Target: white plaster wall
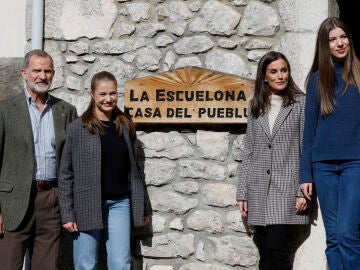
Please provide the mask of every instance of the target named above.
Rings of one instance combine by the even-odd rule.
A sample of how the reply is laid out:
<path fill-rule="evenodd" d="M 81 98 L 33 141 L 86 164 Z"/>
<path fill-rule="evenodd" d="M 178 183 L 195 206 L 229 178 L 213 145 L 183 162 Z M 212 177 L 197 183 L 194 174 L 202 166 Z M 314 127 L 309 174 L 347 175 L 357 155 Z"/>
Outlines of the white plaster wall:
<path fill-rule="evenodd" d="M 23 57 L 24 53 L 24 49 L 26 41 L 25 36 L 25 6 L 26 0 L 21 0 L 11 1 L 1 0 L 0 17 L 0 57 Z"/>

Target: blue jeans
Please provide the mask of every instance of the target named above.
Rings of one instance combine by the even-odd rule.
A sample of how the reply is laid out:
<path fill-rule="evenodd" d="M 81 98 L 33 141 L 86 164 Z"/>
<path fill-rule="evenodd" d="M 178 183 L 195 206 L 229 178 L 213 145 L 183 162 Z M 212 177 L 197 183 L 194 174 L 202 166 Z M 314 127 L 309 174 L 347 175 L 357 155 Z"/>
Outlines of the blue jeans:
<path fill-rule="evenodd" d="M 131 266 L 130 243 L 130 202 L 128 197 L 120 200 L 109 200 L 103 201 L 103 218 L 107 255 L 107 265 L 109 270 L 130 270 Z M 90 231 L 83 231 L 79 232 L 78 236 L 73 242 L 74 253 L 73 251 L 75 270 L 97 270 L 98 254 L 99 246 L 102 230 L 95 229 Z"/>
<path fill-rule="evenodd" d="M 324 222 L 326 233 L 326 241 L 327 247 L 325 252 L 330 270 L 350 270 L 360 269 L 360 160 L 319 162 L 312 163 L 316 189 Z"/>

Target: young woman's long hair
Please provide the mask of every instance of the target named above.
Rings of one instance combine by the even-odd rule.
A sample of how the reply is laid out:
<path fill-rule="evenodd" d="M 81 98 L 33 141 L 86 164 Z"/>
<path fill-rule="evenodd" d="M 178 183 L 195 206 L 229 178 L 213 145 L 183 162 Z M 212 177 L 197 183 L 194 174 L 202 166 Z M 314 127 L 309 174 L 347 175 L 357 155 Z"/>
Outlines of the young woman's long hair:
<path fill-rule="evenodd" d="M 360 64 L 353 47 L 353 42 L 348 28 L 341 20 L 335 17 L 331 17 L 324 20 L 320 26 L 318 32 L 315 50 L 315 56 L 310 70 L 307 76 L 306 83 L 308 84 L 309 77 L 316 71 L 318 71 L 319 92 L 320 96 L 321 110 L 321 115 L 328 115 L 332 113 L 334 109 L 333 106 L 336 105 L 334 89 L 336 77 L 335 73 L 334 62 L 330 51 L 329 42 L 329 33 L 337 27 L 342 29 L 345 33 L 349 41 L 349 52 L 345 59 L 343 64 L 344 68 L 342 76 L 346 84 L 344 87 L 345 92 L 350 84 L 356 85 L 360 92 Z"/>
<path fill-rule="evenodd" d="M 101 134 L 105 134 L 105 127 L 103 123 L 97 117 L 95 113 L 95 107 L 96 105 L 94 100 L 91 96 L 91 100 L 88 107 L 82 115 L 82 120 L 86 126 L 89 132 L 93 134 L 97 132 Z M 135 125 L 129 116 L 124 113 L 124 112 L 120 110 L 118 106 L 115 106 L 112 112 L 111 121 L 113 121 L 120 137 L 122 133 L 122 123 L 128 128 L 130 136 L 135 139 L 136 133 Z M 97 73 L 92 77 L 91 84 L 91 92 L 94 93 L 98 83 L 101 81 L 108 81 L 113 82 L 117 89 L 117 81 L 115 77 L 112 73 L 106 71 L 102 71 Z"/>
<path fill-rule="evenodd" d="M 266 70 L 269 64 L 277 60 L 282 59 L 285 61 L 289 72 L 288 83 L 286 89 L 282 91 L 281 95 L 283 99 L 283 106 L 286 107 L 294 103 L 295 103 L 295 96 L 304 94 L 295 83 L 291 75 L 290 65 L 286 57 L 280 52 L 270 51 L 263 56 L 260 60 L 258 65 L 257 74 L 255 82 L 254 96 L 250 103 L 251 110 L 251 114 L 256 118 L 265 114 L 269 110 L 270 106 L 270 100 L 271 90 L 268 85 L 266 81 Z"/>

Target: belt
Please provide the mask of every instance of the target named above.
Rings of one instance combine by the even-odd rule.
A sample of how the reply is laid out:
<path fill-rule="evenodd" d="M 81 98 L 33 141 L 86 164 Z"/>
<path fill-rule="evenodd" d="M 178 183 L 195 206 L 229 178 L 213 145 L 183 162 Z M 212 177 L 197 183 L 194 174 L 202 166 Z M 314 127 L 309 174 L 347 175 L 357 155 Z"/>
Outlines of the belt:
<path fill-rule="evenodd" d="M 55 187 L 58 187 L 58 183 L 57 179 L 53 180 L 39 180 L 33 181 L 33 186 L 37 188 L 39 190 L 49 190 Z"/>

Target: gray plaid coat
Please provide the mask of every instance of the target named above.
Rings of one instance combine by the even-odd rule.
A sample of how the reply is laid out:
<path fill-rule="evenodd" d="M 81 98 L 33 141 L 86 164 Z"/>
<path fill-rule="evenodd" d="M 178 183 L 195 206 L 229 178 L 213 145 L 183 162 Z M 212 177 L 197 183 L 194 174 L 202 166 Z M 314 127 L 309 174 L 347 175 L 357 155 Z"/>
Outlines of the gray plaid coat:
<path fill-rule="evenodd" d="M 76 222 L 80 231 L 84 231 L 103 228 L 101 202 L 101 143 L 99 134 L 90 134 L 80 118 L 78 118 L 69 125 L 62 156 L 59 174 L 59 201 L 61 214 L 62 224 L 70 222 Z M 128 130 L 125 126 L 123 129 L 123 135 L 128 148 L 131 167 L 129 176 L 129 180 L 131 184 L 131 205 L 132 223 L 135 228 L 143 225 L 143 216 L 148 215 L 149 209 L 145 205 L 145 184 L 139 172 L 133 143 L 129 136 Z"/>
<path fill-rule="evenodd" d="M 275 121 L 272 134 L 270 132 L 268 118 L 268 113 L 256 119 L 249 115 L 246 135 L 245 140 L 244 155 L 240 167 L 240 179 L 238 183 L 237 194 L 237 200 L 248 200 L 248 223 L 252 225 L 291 224 L 308 224 L 308 215 L 295 215 L 296 196 L 303 196 L 299 187 L 299 166 L 304 120 L 305 96 L 298 96 L 295 103 L 287 107 L 281 107 L 280 111 Z"/>

